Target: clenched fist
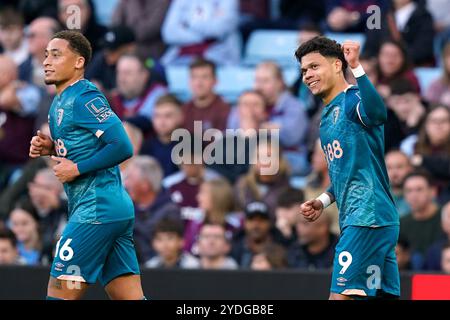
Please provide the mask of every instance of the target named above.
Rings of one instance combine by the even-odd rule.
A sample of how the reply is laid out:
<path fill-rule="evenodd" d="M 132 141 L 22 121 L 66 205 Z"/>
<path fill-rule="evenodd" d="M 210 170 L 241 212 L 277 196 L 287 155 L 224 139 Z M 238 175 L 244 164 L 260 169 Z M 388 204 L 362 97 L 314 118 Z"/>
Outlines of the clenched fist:
<path fill-rule="evenodd" d="M 32 158 L 37 158 L 41 156 L 51 155 L 54 154 L 54 146 L 53 142 L 50 137 L 44 134 L 39 130 L 38 129 L 37 134 L 37 135 L 32 138 L 30 143 L 30 147 L 29 156 Z"/>
<path fill-rule="evenodd" d="M 344 57 L 350 67 L 354 69 L 355 68 L 360 64 L 359 60 L 360 52 L 360 45 L 358 42 L 346 40 L 342 45 L 342 49 L 344 54 Z"/>

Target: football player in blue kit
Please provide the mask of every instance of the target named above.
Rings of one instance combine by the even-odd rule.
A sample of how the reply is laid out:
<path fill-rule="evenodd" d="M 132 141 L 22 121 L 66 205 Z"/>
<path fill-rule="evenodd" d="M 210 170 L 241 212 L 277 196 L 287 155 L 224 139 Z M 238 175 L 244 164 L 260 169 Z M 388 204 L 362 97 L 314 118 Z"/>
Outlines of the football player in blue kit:
<path fill-rule="evenodd" d="M 50 156 L 55 160 L 54 173 L 63 184 L 69 202 L 69 220 L 56 246 L 55 257 L 51 268 L 47 294 L 47 299 L 80 299 L 89 285 L 99 280 L 111 299 L 145 299 L 142 289 L 139 268 L 133 240 L 134 210 L 132 201 L 123 186 L 118 165 L 132 155 L 132 146 L 120 120 L 111 109 L 104 95 L 90 82 L 84 78 L 84 71 L 91 58 L 92 50 L 89 42 L 80 32 L 68 30 L 57 33 L 47 45 L 44 63 L 46 85 L 55 85 L 57 93 L 50 108 L 48 115 L 51 137 L 38 132 L 31 140 L 30 157 Z"/>
<path fill-rule="evenodd" d="M 340 238 L 336 246 L 330 294 L 330 299 L 354 299 L 374 297 L 397 298 L 400 294 L 399 273 L 395 253 L 395 249 L 399 232 L 399 217 L 390 190 L 388 177 L 384 159 L 384 124 L 387 119 L 387 111 L 382 99 L 368 78 L 359 62 L 360 45 L 356 42 L 346 40 L 342 45 L 325 37 L 316 37 L 299 46 L 295 54 L 301 66 L 302 79 L 311 92 L 323 100 L 324 108 L 321 115 L 320 132 L 320 141 L 327 160 L 331 182 L 329 188 L 317 198 L 307 201 L 300 206 L 300 211 L 307 220 L 312 221 L 316 220 L 325 208 L 335 201 L 339 210 Z M 357 85 L 349 85 L 344 76 L 348 64 L 357 81 Z"/>

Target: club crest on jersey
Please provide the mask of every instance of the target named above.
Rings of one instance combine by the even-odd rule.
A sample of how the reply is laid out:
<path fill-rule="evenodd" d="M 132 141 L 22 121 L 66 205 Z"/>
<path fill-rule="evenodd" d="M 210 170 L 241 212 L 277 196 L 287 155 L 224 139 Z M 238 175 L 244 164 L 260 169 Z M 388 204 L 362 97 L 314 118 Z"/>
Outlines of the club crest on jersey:
<path fill-rule="evenodd" d="M 340 109 L 341 108 L 337 107 L 333 109 L 333 122 L 335 125 L 339 116 Z"/>
<path fill-rule="evenodd" d="M 113 115 L 113 113 L 110 109 L 107 104 L 102 98 L 98 97 L 97 97 L 85 104 L 85 106 L 94 116 L 99 122 L 103 122 Z"/>
<path fill-rule="evenodd" d="M 57 112 L 57 124 L 59 127 L 61 123 L 63 118 L 64 110 L 65 109 L 58 109 Z"/>

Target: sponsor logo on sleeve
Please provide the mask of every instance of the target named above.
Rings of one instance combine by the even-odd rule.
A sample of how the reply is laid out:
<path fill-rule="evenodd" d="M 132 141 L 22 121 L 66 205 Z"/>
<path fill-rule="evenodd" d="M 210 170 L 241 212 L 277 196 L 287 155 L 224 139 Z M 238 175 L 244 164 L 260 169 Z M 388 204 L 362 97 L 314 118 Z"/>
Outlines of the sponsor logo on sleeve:
<path fill-rule="evenodd" d="M 107 103 L 104 99 L 100 97 L 97 97 L 85 104 L 86 107 L 94 116 L 100 123 L 105 121 L 113 115 L 113 111 L 109 108 Z"/>

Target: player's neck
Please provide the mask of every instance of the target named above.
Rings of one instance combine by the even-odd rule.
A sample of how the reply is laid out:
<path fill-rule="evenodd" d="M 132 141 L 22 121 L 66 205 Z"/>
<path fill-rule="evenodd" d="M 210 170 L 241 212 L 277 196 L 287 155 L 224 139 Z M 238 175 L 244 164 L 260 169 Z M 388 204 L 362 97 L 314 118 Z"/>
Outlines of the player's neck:
<path fill-rule="evenodd" d="M 84 78 L 84 74 L 79 74 L 62 83 L 56 85 L 56 92 L 58 96 L 67 88 L 74 84 L 80 80 Z"/>
<path fill-rule="evenodd" d="M 324 104 L 324 105 L 328 105 L 336 96 L 347 89 L 349 85 L 347 81 L 343 78 L 339 80 L 326 96 L 322 99 Z"/>

